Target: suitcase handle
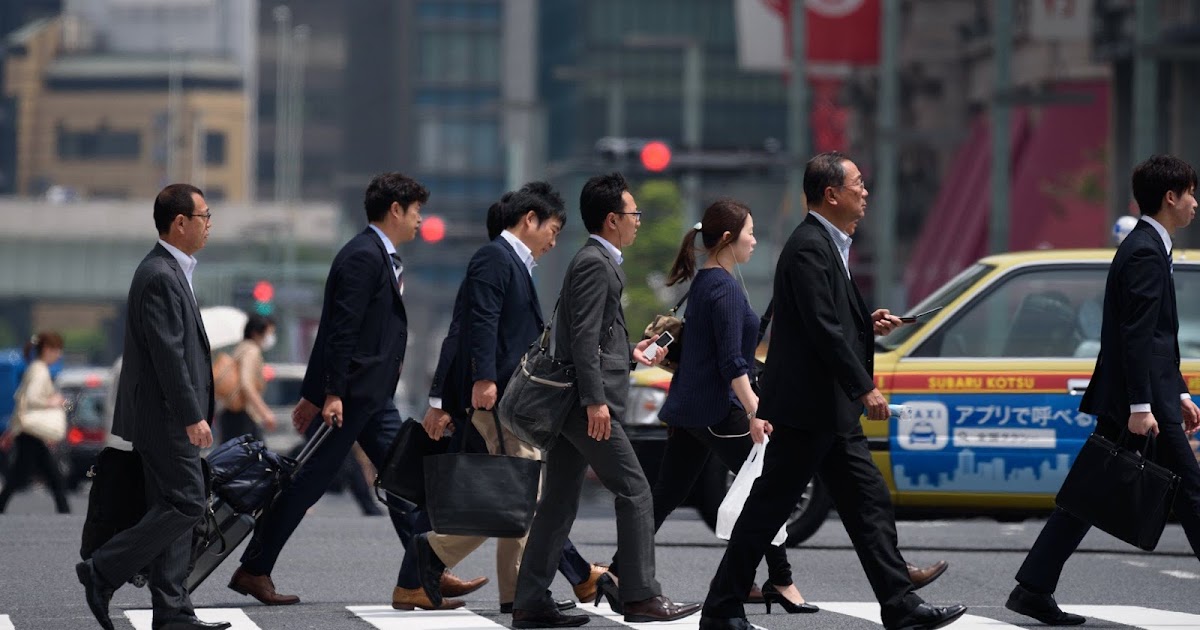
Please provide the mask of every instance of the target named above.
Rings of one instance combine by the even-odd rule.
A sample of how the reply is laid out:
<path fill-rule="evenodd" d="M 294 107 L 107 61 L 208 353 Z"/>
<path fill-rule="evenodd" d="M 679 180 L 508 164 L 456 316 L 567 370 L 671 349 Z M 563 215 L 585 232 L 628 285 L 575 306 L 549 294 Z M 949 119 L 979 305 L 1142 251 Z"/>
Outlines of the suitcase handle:
<path fill-rule="evenodd" d="M 294 472 L 299 470 L 307 461 L 315 451 L 328 437 L 333 429 L 330 426 L 322 422 L 316 431 L 302 450 L 297 456 L 296 460 L 297 464 L 296 468 Z"/>

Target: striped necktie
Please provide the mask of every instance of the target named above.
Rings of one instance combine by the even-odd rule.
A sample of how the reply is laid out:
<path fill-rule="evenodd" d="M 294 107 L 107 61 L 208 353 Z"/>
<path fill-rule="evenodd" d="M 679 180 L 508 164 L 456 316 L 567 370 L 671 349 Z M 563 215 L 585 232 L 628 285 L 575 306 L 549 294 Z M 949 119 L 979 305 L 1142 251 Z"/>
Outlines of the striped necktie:
<path fill-rule="evenodd" d="M 390 254 L 392 261 L 393 267 L 399 287 L 401 295 L 403 295 L 404 288 L 403 275 L 403 263 L 399 254 L 395 252 Z"/>

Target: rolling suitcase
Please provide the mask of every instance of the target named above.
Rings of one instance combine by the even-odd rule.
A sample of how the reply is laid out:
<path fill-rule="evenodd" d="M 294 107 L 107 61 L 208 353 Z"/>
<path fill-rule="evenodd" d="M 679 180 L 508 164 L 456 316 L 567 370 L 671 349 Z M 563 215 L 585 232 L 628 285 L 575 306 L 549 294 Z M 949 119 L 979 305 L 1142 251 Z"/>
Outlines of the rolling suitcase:
<path fill-rule="evenodd" d="M 254 529 L 259 518 L 270 506 L 283 488 L 282 483 L 266 507 L 249 512 L 241 512 L 216 492 L 212 495 L 210 511 L 207 515 L 203 534 L 198 533 L 193 543 L 193 565 L 184 585 L 192 593 L 225 559 L 235 551 Z M 293 478 L 328 436 L 331 430 L 327 425 L 321 424 L 297 457 L 288 473 L 286 482 Z"/>

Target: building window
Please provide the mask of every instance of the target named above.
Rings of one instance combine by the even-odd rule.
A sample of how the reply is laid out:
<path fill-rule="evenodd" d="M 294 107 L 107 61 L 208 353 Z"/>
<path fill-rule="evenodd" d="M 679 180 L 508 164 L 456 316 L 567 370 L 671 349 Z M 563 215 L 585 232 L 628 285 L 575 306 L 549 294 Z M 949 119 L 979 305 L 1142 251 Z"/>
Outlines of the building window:
<path fill-rule="evenodd" d="M 421 121 L 418 128 L 418 164 L 423 171 L 459 173 L 470 172 L 493 172 L 501 168 L 501 152 L 498 123 L 490 120 L 438 119 L 432 118 Z"/>
<path fill-rule="evenodd" d="M 210 132 L 205 133 L 204 144 L 205 164 L 209 166 L 219 166 L 225 164 L 227 147 L 226 136 L 225 132 Z"/>
<path fill-rule="evenodd" d="M 499 33 L 437 29 L 423 32 L 420 36 L 420 76 L 423 81 L 453 84 L 464 84 L 473 82 L 498 83 L 501 77 L 501 47 Z"/>
<path fill-rule="evenodd" d="M 112 130 L 103 125 L 94 131 L 79 131 L 67 129 L 60 125 L 57 130 L 57 149 L 58 157 L 63 160 L 107 159 L 136 160 L 141 156 L 141 134 L 137 131 Z"/>

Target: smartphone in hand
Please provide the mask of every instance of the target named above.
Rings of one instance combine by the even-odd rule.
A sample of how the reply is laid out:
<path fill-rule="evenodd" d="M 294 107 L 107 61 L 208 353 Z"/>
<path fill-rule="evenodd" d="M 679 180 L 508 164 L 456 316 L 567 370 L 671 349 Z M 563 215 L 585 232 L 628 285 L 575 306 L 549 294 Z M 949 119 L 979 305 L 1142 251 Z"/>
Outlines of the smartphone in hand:
<path fill-rule="evenodd" d="M 665 348 L 674 341 L 674 338 L 669 331 L 663 331 L 651 346 L 647 347 L 643 354 L 648 360 L 653 361 L 661 349 Z"/>
<path fill-rule="evenodd" d="M 902 323 L 915 323 L 920 319 L 933 314 L 943 309 L 943 306 L 939 306 L 932 309 L 914 315 L 906 316 L 902 316 L 899 318 Z"/>

